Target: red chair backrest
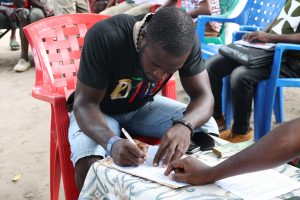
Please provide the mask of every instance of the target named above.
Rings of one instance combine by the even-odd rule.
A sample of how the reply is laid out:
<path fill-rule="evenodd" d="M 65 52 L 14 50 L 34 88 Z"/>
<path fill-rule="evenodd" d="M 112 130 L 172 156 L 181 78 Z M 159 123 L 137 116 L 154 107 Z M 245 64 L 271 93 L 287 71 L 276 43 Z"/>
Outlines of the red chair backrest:
<path fill-rule="evenodd" d="M 80 59 L 81 52 L 83 45 L 85 35 L 88 29 L 98 21 L 108 18 L 110 16 L 105 16 L 97 14 L 71 14 L 69 15 L 57 16 L 44 19 L 34 23 L 24 28 L 24 31 L 32 48 L 32 52 L 34 59 L 36 71 L 36 83 L 40 83 L 43 88 L 50 92 L 67 97 L 75 88 Z"/>

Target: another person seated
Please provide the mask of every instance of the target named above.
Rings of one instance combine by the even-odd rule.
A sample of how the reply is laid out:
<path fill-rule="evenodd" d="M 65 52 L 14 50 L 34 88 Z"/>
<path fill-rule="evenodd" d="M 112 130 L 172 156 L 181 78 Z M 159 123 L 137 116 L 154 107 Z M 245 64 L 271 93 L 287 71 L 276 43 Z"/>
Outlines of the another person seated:
<path fill-rule="evenodd" d="M 194 23 L 189 15 L 173 7 L 159 9 L 155 14 L 148 14 L 144 18 L 127 15 L 117 15 L 97 23 L 87 32 L 81 58 L 76 89 L 68 100 L 70 114 L 69 140 L 71 147 L 71 159 L 75 167 L 75 174 L 77 186 L 80 191 L 89 168 L 94 162 L 107 156 L 111 156 L 116 164 L 124 166 L 136 166 L 142 164 L 145 160 L 146 153 L 128 140 L 120 138 L 121 127 L 125 128 L 130 134 L 155 138 L 162 138 L 160 147 L 154 159 L 154 166 L 158 166 L 160 159 L 165 167 L 173 160 L 179 159 L 189 148 L 192 133 L 199 134 L 207 132 L 218 134 L 218 130 L 215 120 L 211 117 L 214 103 L 206 70 L 201 58 L 201 52 L 199 40 L 196 35 Z M 157 94 L 178 69 L 183 87 L 191 99 L 188 105 L 182 103 Z"/>
<path fill-rule="evenodd" d="M 258 82 L 269 78 L 271 70 L 271 65 L 267 66 L 255 68 L 249 68 L 221 55 L 216 55 L 207 60 L 206 62 L 212 89 L 215 99 L 214 115 L 220 128 L 224 127 L 225 121 L 222 112 L 221 103 L 222 105 L 222 80 L 225 76 L 230 75 L 231 93 L 234 113 L 233 116 L 234 121 L 231 130 L 227 130 L 220 133 L 220 137 L 231 142 L 240 142 L 252 139 L 253 137 L 253 131 L 250 125 L 250 120 L 252 105 L 252 100 L 255 86 Z M 289 43 L 300 44 L 300 3 L 296 0 L 287 0 L 278 17 L 268 28 L 263 31 L 259 31 L 245 34 L 243 39 L 249 42 L 254 42 L 258 41 L 266 43 Z M 288 52 L 285 57 L 285 61 L 282 65 L 280 72 L 280 77 L 300 77 L 300 52 Z"/>
<path fill-rule="evenodd" d="M 31 65 L 29 61 L 28 50 L 28 43 L 27 39 L 24 34 L 23 30 L 23 26 L 24 27 L 29 24 L 44 18 L 45 17 L 53 15 L 53 11 L 49 8 L 48 7 L 43 5 L 39 0 L 35 0 L 25 1 L 26 2 L 16 0 L 12 1 L 12 0 L 7 0 L 7 2 L 9 1 L 9 4 L 0 7 L 1 11 L 9 18 L 2 18 L 10 21 L 5 23 L 9 23 L 16 24 L 20 29 L 21 51 L 21 55 L 19 60 L 17 64 L 15 65 L 14 70 L 17 72 L 22 72 L 27 70 Z"/>
<path fill-rule="evenodd" d="M 107 6 L 107 8 L 103 11 L 98 14 L 108 15 L 127 14 L 136 16 L 142 14 L 144 14 L 150 12 L 151 6 L 155 4 L 164 4 L 165 0 L 126 0 L 120 3 L 116 3 L 117 2 L 114 0 L 109 0 Z M 114 3 L 116 4 L 114 5 L 113 5 Z"/>
<path fill-rule="evenodd" d="M 11 50 L 19 50 L 20 48 L 20 44 L 17 42 L 16 37 L 16 29 L 18 28 L 16 23 L 15 23 L 11 20 L 10 19 L 6 12 L 7 12 L 7 7 L 12 7 L 13 5 L 13 3 L 9 0 L 0 0 L 0 29 L 6 29 L 10 28 L 11 30 L 10 42 L 9 45 Z"/>
<path fill-rule="evenodd" d="M 185 9 L 188 14 L 193 18 L 194 22 L 196 22 L 199 15 L 220 15 L 221 13 L 219 2 L 219 0 L 182 0 L 181 5 L 181 7 Z M 214 22 L 210 22 L 206 24 L 205 36 L 212 37 L 216 37 L 218 36 L 222 26 L 222 23 Z M 177 4 L 178 0 L 169 0 L 162 6 L 173 6 Z"/>
<path fill-rule="evenodd" d="M 214 182 L 228 177 L 251 172 L 272 168 L 285 163 L 300 155 L 300 118 L 286 123 L 276 128 L 253 145 L 213 167 L 208 166 L 195 158 L 189 157 L 179 160 L 170 163 L 164 174 L 167 176 L 174 170 L 173 179 L 180 182 L 186 182 L 195 185 L 202 185 Z"/>
<path fill-rule="evenodd" d="M 90 13 L 90 9 L 89 0 L 53 0 L 54 2 L 54 13 L 56 16 L 59 15 L 69 14 L 80 13 Z"/>

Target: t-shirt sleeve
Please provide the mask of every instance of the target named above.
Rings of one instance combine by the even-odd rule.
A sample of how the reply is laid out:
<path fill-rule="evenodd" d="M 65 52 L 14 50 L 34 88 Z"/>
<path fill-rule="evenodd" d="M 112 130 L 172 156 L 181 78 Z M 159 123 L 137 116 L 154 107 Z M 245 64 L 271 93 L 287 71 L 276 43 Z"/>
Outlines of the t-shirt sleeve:
<path fill-rule="evenodd" d="M 202 59 L 201 49 L 200 42 L 198 36 L 195 36 L 195 43 L 191 51 L 191 52 L 186 61 L 181 69 L 179 69 L 179 75 L 182 77 L 186 77 L 195 75 L 205 70 L 205 65 Z"/>
<path fill-rule="evenodd" d="M 97 33 L 94 29 L 90 29 L 87 33 L 85 37 L 83 49 L 82 51 L 80 64 L 78 74 L 78 78 L 81 82 L 90 87 L 97 89 L 105 89 L 108 84 L 109 73 L 108 60 L 107 62 L 108 56 L 108 42 L 106 37 L 102 34 Z"/>

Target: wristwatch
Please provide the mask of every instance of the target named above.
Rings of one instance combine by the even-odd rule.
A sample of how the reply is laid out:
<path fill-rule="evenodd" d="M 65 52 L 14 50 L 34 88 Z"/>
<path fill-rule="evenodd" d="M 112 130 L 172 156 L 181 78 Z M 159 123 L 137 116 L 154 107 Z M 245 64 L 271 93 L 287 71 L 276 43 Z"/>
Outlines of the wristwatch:
<path fill-rule="evenodd" d="M 121 139 L 123 139 L 117 136 L 112 136 L 114 137 L 111 137 L 108 141 L 106 148 L 106 149 L 108 156 L 111 156 L 111 151 L 114 143 L 119 140 Z"/>
<path fill-rule="evenodd" d="M 191 133 L 191 138 L 192 138 L 194 133 L 194 129 L 192 125 L 189 121 L 182 119 L 176 119 L 175 121 L 174 119 L 172 125 L 179 123 L 185 126 L 190 129 Z"/>

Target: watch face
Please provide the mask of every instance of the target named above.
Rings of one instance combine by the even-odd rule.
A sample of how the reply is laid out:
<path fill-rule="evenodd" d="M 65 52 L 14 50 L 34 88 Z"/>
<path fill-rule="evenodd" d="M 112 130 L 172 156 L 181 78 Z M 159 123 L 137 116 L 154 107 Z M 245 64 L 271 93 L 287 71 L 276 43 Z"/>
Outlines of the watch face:
<path fill-rule="evenodd" d="M 107 150 L 111 150 L 112 145 L 110 144 L 107 145 Z"/>

